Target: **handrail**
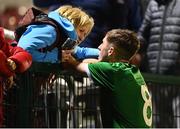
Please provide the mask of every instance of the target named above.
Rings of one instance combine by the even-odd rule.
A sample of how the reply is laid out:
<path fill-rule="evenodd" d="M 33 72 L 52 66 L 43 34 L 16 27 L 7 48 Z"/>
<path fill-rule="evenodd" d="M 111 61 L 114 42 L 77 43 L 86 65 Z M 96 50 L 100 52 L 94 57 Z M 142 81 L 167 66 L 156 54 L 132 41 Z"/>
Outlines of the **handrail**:
<path fill-rule="evenodd" d="M 33 62 L 31 67 L 30 67 L 29 71 L 35 72 L 46 73 L 58 73 L 62 72 L 61 65 L 58 63 L 52 63 L 54 64 L 50 63 L 46 63 L 38 62 Z"/>
<path fill-rule="evenodd" d="M 58 63 L 53 64 L 51 63 L 47 63 L 33 62 L 33 63 L 30 69 L 29 70 L 33 72 L 48 73 L 54 73 L 58 74 L 61 73 L 61 74 L 65 73 L 71 75 L 69 74 L 73 74 L 73 71 L 62 70 L 62 68 L 60 64 Z M 151 82 L 164 84 L 179 85 L 180 85 L 180 76 L 164 75 L 155 74 L 147 73 L 142 73 L 142 74 L 146 81 Z M 81 74 L 80 74 L 81 76 L 83 75 Z M 84 76 L 86 76 L 85 74 Z M 77 76 L 77 73 L 76 74 Z"/>
<path fill-rule="evenodd" d="M 147 73 L 142 73 L 143 76 L 146 81 L 155 83 L 159 83 L 169 85 L 180 85 L 180 76 L 166 75 L 153 74 Z"/>

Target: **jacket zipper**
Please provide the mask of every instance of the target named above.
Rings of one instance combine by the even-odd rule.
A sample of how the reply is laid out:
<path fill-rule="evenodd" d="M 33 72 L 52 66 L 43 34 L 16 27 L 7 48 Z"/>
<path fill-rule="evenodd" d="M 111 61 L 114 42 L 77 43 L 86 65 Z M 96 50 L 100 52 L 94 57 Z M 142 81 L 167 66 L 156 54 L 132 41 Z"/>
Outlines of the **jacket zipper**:
<path fill-rule="evenodd" d="M 160 60 L 162 52 L 163 36 L 164 34 L 164 28 L 167 15 L 167 11 L 168 5 L 165 5 L 165 10 L 164 11 L 162 24 L 160 36 L 160 43 L 159 41 L 160 45 L 160 49 L 158 58 L 157 62 L 157 66 L 156 73 L 160 73 Z"/>

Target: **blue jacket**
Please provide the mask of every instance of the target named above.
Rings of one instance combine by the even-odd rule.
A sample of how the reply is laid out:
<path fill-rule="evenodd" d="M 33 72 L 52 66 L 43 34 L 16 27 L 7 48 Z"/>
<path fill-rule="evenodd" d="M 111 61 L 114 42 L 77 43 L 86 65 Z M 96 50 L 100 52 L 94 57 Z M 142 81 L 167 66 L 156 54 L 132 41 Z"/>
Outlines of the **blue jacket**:
<path fill-rule="evenodd" d="M 55 42 L 57 34 L 55 28 L 52 26 L 47 24 L 44 24 L 40 25 L 30 25 L 21 37 L 19 41 L 18 46 L 21 47 L 26 50 L 32 55 L 33 59 L 33 61 L 42 62 L 46 62 L 57 63 L 59 62 L 58 55 L 58 48 L 55 48 L 51 51 L 49 51 L 45 53 L 39 51 L 39 49 L 49 46 Z M 65 18 L 61 17 L 58 12 L 54 11 L 50 12 L 47 16 L 57 21 L 62 28 L 63 30 L 68 36 L 69 37 L 75 40 L 77 39 L 77 35 L 75 29 L 73 25 L 70 21 Z M 79 59 L 81 59 L 93 57 L 97 57 L 99 53 L 99 50 L 91 48 L 82 48 L 77 46 L 75 49 L 75 56 Z"/>

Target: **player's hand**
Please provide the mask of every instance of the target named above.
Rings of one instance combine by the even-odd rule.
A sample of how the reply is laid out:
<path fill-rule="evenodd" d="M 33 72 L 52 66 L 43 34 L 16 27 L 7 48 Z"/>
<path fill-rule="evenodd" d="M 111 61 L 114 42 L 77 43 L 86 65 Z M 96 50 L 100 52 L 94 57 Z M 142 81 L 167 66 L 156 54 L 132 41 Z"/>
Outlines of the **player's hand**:
<path fill-rule="evenodd" d="M 68 69 L 66 68 L 70 68 L 70 69 L 74 67 L 78 62 L 72 55 L 71 50 L 62 50 L 62 64 L 63 68 Z"/>
<path fill-rule="evenodd" d="M 75 61 L 75 59 L 72 55 L 72 50 L 62 50 L 62 62 L 67 62 L 72 63 L 70 62 Z"/>

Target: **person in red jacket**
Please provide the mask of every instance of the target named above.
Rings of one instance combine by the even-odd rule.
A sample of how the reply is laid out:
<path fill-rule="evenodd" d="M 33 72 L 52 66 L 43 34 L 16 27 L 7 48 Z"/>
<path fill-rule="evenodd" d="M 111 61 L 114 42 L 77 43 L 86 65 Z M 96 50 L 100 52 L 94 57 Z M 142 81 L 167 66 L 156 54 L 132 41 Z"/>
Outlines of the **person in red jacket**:
<path fill-rule="evenodd" d="M 13 77 L 15 74 L 16 73 L 21 73 L 25 71 L 31 66 L 32 62 L 32 56 L 27 52 L 21 48 L 19 47 L 14 47 L 10 45 L 6 39 L 6 36 L 4 32 L 5 29 L 1 27 L 0 28 L 0 127 L 3 127 L 3 91 L 3 87 L 9 88 L 12 84 Z"/>

